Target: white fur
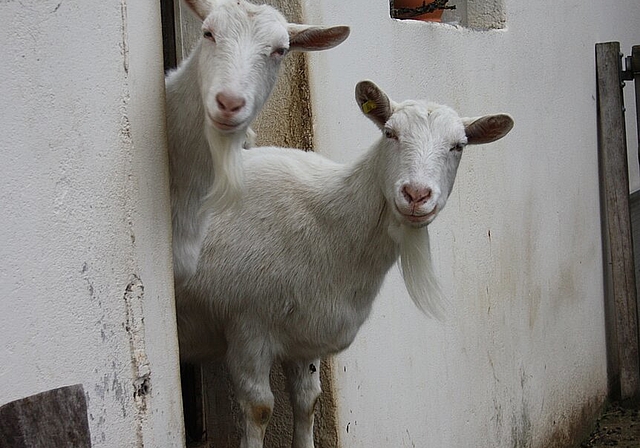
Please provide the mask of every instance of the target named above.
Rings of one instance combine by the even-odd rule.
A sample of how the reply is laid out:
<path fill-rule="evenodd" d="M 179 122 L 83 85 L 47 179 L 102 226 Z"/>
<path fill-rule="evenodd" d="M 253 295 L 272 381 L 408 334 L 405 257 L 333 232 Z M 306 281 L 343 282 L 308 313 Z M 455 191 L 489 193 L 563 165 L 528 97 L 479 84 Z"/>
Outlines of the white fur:
<path fill-rule="evenodd" d="M 287 51 L 307 51 L 327 49 L 339 44 L 348 36 L 349 30 L 345 27 L 326 28 L 289 24 L 278 11 L 268 5 L 255 5 L 243 0 L 185 0 L 191 8 L 203 21 L 203 36 L 187 59 L 174 71 L 168 74 L 166 82 L 168 139 L 170 161 L 174 270 L 176 285 L 182 284 L 195 270 L 205 229 L 207 215 L 213 211 L 224 209 L 238 200 L 243 180 L 240 152 L 250 130 L 249 126 L 265 103 L 275 83 L 282 58 Z"/>
<path fill-rule="evenodd" d="M 278 148 L 258 148 L 244 153 L 245 185 L 243 200 L 236 208 L 212 215 L 196 274 L 178 295 L 180 351 L 183 359 L 199 359 L 214 356 L 225 356 L 245 418 L 245 432 L 241 447 L 261 447 L 264 430 L 274 402 L 269 385 L 269 372 L 273 362 L 282 361 L 288 374 L 295 419 L 293 447 L 312 448 L 313 407 L 320 391 L 317 359 L 341 351 L 350 345 L 367 317 L 387 272 L 400 255 L 406 286 L 417 306 L 428 315 L 440 313 L 441 296 L 431 267 L 427 226 L 446 205 L 461 156 L 461 146 L 481 140 L 490 141 L 503 137 L 511 127 L 512 120 L 506 115 L 489 116 L 474 120 L 461 119 L 450 107 L 410 100 L 395 105 L 370 81 L 358 84 L 358 102 L 376 101 L 376 109 L 368 115 L 383 131 L 383 137 L 354 163 L 341 166 L 314 153 Z M 424 192 L 431 188 L 429 198 L 414 199 L 406 192 Z"/>

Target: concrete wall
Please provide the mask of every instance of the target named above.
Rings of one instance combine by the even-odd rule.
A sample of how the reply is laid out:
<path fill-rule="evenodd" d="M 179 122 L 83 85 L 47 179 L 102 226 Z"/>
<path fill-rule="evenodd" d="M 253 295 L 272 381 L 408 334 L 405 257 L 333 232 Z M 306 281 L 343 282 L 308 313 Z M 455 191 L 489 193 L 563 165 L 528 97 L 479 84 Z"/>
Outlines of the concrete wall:
<path fill-rule="evenodd" d="M 164 93 L 159 3 L 118 0 L 89 0 L 81 2 L 0 0 L 0 91 L 4 107 L 0 120 L 0 196 L 3 209 L 0 228 L 0 405 L 39 392 L 72 384 L 82 384 L 88 401 L 89 425 L 93 447 L 183 446 L 183 437 L 171 265 L 168 177 L 164 131 Z"/>
<path fill-rule="evenodd" d="M 356 82 L 370 77 L 396 99 L 425 98 L 449 104 L 466 116 L 508 111 L 517 123 L 510 135 L 496 144 L 466 149 L 449 205 L 431 227 L 433 253 L 441 282 L 453 305 L 446 323 L 425 319 L 413 306 L 395 269 L 388 279 L 371 315 L 353 345 L 334 360 L 341 441 L 343 447 L 399 446 L 436 447 L 565 447 L 604 402 L 607 388 L 596 130 L 595 42 L 619 40 L 626 52 L 640 42 L 640 8 L 636 0 L 622 0 L 614 4 L 596 1 L 504 0 L 505 29 L 478 32 L 444 25 L 390 19 L 388 2 L 326 0 L 319 2 L 305 0 L 306 20 L 312 23 L 345 23 L 353 27 L 350 39 L 338 49 L 310 56 L 310 75 L 316 150 L 336 160 L 351 160 L 378 137 L 378 130 L 360 114 L 352 96 Z M 627 128 L 634 149 L 635 125 Z M 628 116 L 636 112 L 633 103 L 628 103 Z"/>

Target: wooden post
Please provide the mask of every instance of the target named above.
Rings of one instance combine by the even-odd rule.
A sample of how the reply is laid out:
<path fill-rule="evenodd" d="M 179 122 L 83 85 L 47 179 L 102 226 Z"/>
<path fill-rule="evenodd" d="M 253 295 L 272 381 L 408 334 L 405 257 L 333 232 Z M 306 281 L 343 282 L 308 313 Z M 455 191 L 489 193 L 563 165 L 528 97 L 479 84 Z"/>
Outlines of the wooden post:
<path fill-rule="evenodd" d="M 629 208 L 629 188 L 625 123 L 622 91 L 620 46 L 618 42 L 596 44 L 597 113 L 599 165 L 601 196 L 601 208 L 605 270 L 605 303 L 610 397 L 615 400 L 637 399 L 640 386 L 640 364 L 638 354 L 638 323 L 635 278 Z"/>

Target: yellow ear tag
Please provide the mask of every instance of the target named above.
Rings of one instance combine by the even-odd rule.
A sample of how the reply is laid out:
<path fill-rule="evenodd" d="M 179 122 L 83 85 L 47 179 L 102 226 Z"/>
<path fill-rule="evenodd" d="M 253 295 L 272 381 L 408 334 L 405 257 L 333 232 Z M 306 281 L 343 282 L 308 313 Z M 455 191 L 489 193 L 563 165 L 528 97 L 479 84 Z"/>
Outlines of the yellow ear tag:
<path fill-rule="evenodd" d="M 378 107 L 377 106 L 376 103 L 371 100 L 368 100 L 368 101 L 362 104 L 362 109 L 365 114 L 367 114 L 374 109 Z"/>

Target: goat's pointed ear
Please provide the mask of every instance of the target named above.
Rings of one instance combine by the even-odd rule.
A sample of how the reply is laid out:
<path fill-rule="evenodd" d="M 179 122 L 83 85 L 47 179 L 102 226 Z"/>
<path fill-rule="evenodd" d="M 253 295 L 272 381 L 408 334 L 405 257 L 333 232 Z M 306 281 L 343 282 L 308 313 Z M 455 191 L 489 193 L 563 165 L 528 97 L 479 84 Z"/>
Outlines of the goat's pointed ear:
<path fill-rule="evenodd" d="M 210 1 L 206 0 L 185 0 L 185 2 L 194 13 L 203 21 L 208 16 L 212 9 L 213 5 Z"/>
<path fill-rule="evenodd" d="M 323 27 L 295 24 L 288 24 L 288 27 L 290 51 L 316 51 L 330 49 L 342 43 L 350 35 L 350 28 L 346 26 Z"/>
<path fill-rule="evenodd" d="M 514 122 L 511 116 L 507 114 L 498 114 L 494 115 L 488 115 L 480 117 L 470 118 L 462 118 L 468 142 L 468 144 L 483 144 L 496 141 L 507 135 L 514 125 Z"/>
<path fill-rule="evenodd" d="M 366 80 L 358 83 L 355 90 L 355 98 L 362 112 L 380 128 L 382 129 L 389 118 L 392 114 L 392 104 L 389 98 L 376 84 L 371 81 Z"/>

